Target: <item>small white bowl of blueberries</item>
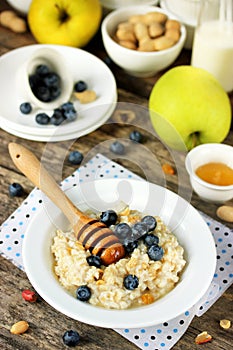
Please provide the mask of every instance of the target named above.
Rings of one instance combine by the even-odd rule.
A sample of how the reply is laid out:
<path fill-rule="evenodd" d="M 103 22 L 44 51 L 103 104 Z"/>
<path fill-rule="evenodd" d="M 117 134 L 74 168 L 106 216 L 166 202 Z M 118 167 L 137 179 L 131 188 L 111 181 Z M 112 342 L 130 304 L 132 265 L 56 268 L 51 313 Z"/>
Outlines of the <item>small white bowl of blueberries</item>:
<path fill-rule="evenodd" d="M 22 102 L 19 104 L 19 109 L 22 114 L 30 114 L 33 109 L 39 110 L 35 117 L 36 124 L 47 125 L 49 124 L 57 126 L 66 121 L 68 122 L 73 121 L 77 118 L 77 112 L 71 99 L 73 91 L 77 92 L 81 92 L 87 89 L 87 84 L 83 81 L 74 82 L 64 57 L 61 53 L 54 49 L 46 47 L 37 50 L 33 53 L 21 68 L 19 72 L 18 80 L 21 83 L 18 85 Z"/>

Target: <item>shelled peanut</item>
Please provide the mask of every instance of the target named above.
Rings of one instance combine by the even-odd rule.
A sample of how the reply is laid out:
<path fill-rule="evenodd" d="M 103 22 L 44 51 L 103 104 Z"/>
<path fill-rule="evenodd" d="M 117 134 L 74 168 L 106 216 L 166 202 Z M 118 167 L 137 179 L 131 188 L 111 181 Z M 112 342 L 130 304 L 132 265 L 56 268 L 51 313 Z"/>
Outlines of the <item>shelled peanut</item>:
<path fill-rule="evenodd" d="M 119 23 L 117 27 L 115 32 L 114 39 L 117 43 L 129 49 L 148 52 L 159 51 L 166 49 L 173 46 L 179 41 L 181 34 L 181 25 L 179 21 L 173 19 L 169 19 L 167 15 L 159 12 L 149 12 L 145 14 L 135 15 L 130 16 L 127 21 Z"/>
<path fill-rule="evenodd" d="M 27 25 L 26 20 L 18 16 L 19 15 L 15 12 L 10 10 L 5 10 L 0 13 L 0 22 L 1 26 L 5 27 L 11 30 L 16 33 L 25 33 L 27 30 Z"/>

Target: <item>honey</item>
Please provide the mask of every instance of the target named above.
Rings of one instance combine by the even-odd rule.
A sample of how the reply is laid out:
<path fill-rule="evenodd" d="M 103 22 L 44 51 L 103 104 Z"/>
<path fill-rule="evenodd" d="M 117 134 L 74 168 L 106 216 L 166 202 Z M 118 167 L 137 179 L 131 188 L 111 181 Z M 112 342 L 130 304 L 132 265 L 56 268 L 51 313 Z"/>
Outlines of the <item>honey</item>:
<path fill-rule="evenodd" d="M 198 167 L 195 172 L 198 177 L 207 182 L 211 184 L 222 186 L 224 186 L 233 185 L 233 169 L 226 165 L 226 164 L 218 162 L 211 162 L 205 164 Z"/>

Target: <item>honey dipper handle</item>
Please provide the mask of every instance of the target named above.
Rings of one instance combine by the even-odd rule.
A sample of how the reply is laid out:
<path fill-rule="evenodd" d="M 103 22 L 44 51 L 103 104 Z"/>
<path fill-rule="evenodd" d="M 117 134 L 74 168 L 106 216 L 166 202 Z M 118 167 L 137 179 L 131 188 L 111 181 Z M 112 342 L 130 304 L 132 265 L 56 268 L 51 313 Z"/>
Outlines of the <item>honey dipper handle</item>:
<path fill-rule="evenodd" d="M 19 170 L 37 187 L 59 208 L 65 215 L 73 226 L 79 219 L 79 217 L 83 215 L 74 205 L 61 189 L 54 179 L 47 171 L 33 153 L 22 145 L 13 142 L 8 145 L 10 155 L 14 163 Z"/>

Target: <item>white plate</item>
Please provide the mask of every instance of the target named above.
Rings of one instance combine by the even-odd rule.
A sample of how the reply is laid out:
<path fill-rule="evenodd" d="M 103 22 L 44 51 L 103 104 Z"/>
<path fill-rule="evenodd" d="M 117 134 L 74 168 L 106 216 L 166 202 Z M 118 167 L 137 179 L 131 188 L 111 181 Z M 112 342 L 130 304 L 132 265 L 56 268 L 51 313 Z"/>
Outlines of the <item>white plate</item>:
<path fill-rule="evenodd" d="M 54 133 L 48 136 L 44 135 L 36 135 L 12 129 L 7 125 L 7 122 L 2 128 L 9 133 L 16 136 L 26 139 L 35 141 L 46 142 L 55 142 L 76 139 L 89 133 L 92 132 L 98 128 L 106 122 L 109 118 L 115 109 L 116 107 L 117 100 L 117 96 L 116 95 L 115 100 L 112 104 L 109 104 L 109 109 L 105 115 L 99 115 L 99 119 L 97 118 L 96 117 L 95 124 L 91 125 L 89 125 L 89 127 L 82 129 L 75 130 L 66 134 L 62 135 L 63 134 L 57 134 L 57 130 L 55 127 L 54 132 Z M 98 107 L 95 109 L 98 110 Z"/>
<path fill-rule="evenodd" d="M 109 310 L 92 306 L 87 303 L 80 302 L 63 289 L 53 274 L 53 258 L 50 251 L 51 243 L 57 227 L 67 231 L 69 225 L 63 214 L 50 201 L 45 198 L 43 208 L 33 220 L 26 231 L 23 243 L 23 259 L 26 272 L 29 279 L 34 287 L 44 300 L 60 312 L 76 320 L 86 323 L 106 328 L 143 327 L 154 325 L 173 319 L 187 310 L 197 303 L 207 290 L 212 280 L 216 264 L 216 253 L 214 240 L 208 226 L 198 212 L 186 201 L 172 192 L 162 187 L 147 182 L 134 180 L 109 179 L 83 183 L 78 187 L 74 187 L 67 191 L 67 195 L 82 210 L 91 207 L 102 211 L 115 206 L 118 201 L 122 200 L 129 204 L 131 208 L 150 214 L 159 215 L 176 235 L 180 244 L 184 247 L 187 264 L 179 282 L 175 288 L 165 296 L 157 301 L 147 306 L 125 310 Z"/>
<path fill-rule="evenodd" d="M 94 130 L 106 121 L 107 116 L 109 117 L 112 110 L 112 105 L 116 100 L 117 91 L 115 79 L 107 65 L 98 58 L 91 54 L 83 50 L 66 46 L 52 45 L 41 45 L 37 44 L 24 47 L 13 50 L 1 56 L 0 61 L 0 74 L 1 78 L 0 85 L 1 104 L 0 107 L 0 126 L 7 131 L 10 130 L 21 134 L 36 135 L 49 141 L 54 141 L 50 139 L 55 135 L 58 138 L 62 136 L 77 133 L 77 136 L 81 130 L 82 135 Z M 20 68 L 25 61 L 37 50 L 46 47 L 50 47 L 62 54 L 67 62 L 71 72 L 74 83 L 79 80 L 83 80 L 87 83 L 89 88 L 95 91 L 97 95 L 97 99 L 91 103 L 85 104 L 81 104 L 77 99 L 74 103 L 78 113 L 78 117 L 75 121 L 58 126 L 48 125 L 44 126 L 36 124 L 35 115 L 41 111 L 40 109 L 35 109 L 28 115 L 23 115 L 19 110 L 20 103 L 25 102 L 25 97 L 20 96 L 17 86 L 16 78 Z M 53 111 L 44 111 L 51 115 Z M 34 139 L 32 135 L 31 139 Z"/>

